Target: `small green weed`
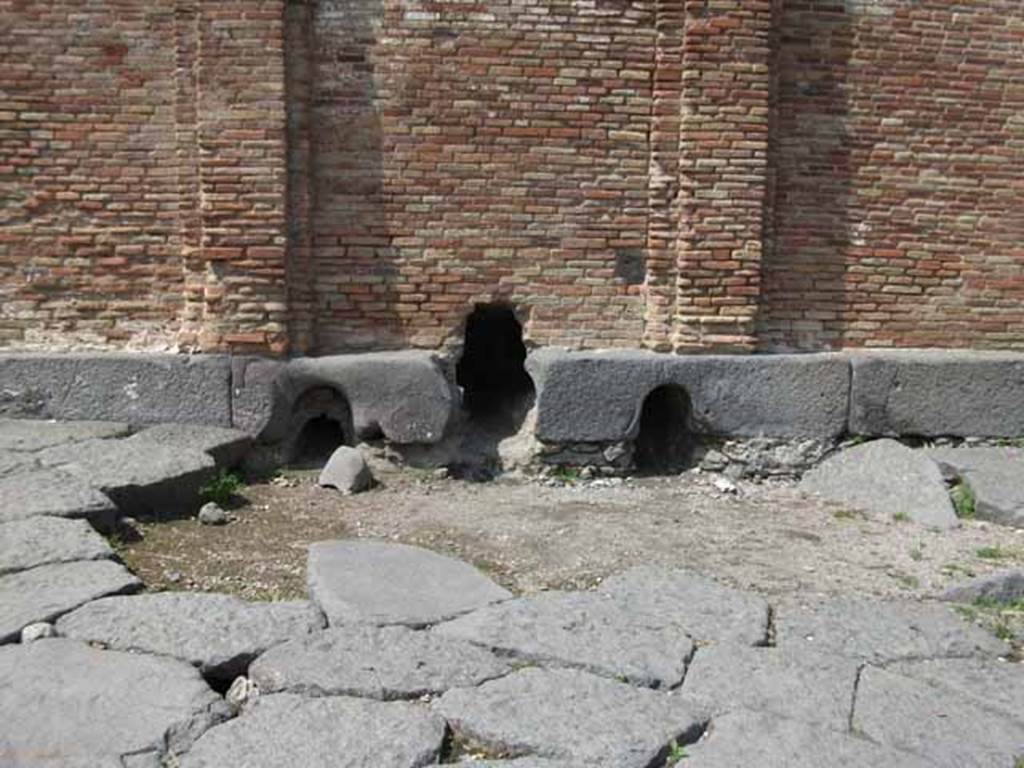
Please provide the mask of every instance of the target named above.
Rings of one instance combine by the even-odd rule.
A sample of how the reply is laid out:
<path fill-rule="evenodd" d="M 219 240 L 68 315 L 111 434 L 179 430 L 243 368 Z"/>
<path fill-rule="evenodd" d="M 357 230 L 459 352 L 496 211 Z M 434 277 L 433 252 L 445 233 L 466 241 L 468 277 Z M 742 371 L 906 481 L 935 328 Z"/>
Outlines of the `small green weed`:
<path fill-rule="evenodd" d="M 842 520 L 849 520 L 861 517 L 859 513 L 853 510 L 845 509 L 841 509 L 833 512 L 833 516 L 837 519 Z"/>
<path fill-rule="evenodd" d="M 970 520 L 975 518 L 976 514 L 976 500 L 974 494 L 969 485 L 963 482 L 958 482 L 950 491 L 950 496 L 956 512 L 957 516 L 962 519 Z"/>
<path fill-rule="evenodd" d="M 200 498 L 203 503 L 214 502 L 221 506 L 227 505 L 244 484 L 242 479 L 237 473 L 225 470 L 221 470 L 215 478 L 200 488 Z"/>
<path fill-rule="evenodd" d="M 666 768 L 670 768 L 688 757 L 684 747 L 680 745 L 674 738 L 670 743 L 669 748 L 669 752 L 667 756 L 665 764 Z"/>
<path fill-rule="evenodd" d="M 906 513 L 902 512 L 898 512 L 893 515 L 893 521 L 899 523 L 904 523 L 910 521 L 910 517 Z"/>
<path fill-rule="evenodd" d="M 575 483 L 580 480 L 581 473 L 579 468 L 563 465 L 559 465 L 552 470 L 551 477 L 561 482 L 568 484 Z"/>
<path fill-rule="evenodd" d="M 922 561 L 924 554 L 924 545 L 921 543 L 919 543 L 913 547 L 909 551 L 909 555 L 912 560 L 917 561 Z"/>
<path fill-rule="evenodd" d="M 982 559 L 995 560 L 1000 560 L 1008 558 L 1012 556 L 1010 552 L 997 546 L 989 546 L 987 547 L 983 547 L 976 550 L 976 556 Z"/>

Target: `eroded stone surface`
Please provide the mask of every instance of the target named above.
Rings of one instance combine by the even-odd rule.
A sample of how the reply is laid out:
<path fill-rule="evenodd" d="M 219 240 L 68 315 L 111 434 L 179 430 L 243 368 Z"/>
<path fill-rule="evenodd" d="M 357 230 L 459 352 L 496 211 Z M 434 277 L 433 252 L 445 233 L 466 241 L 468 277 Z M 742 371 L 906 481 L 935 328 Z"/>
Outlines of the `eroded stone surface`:
<path fill-rule="evenodd" d="M 63 617 L 57 623 L 58 632 L 62 635 L 89 642 L 98 642 L 115 649 L 144 651 L 176 657 L 197 666 L 204 675 L 218 679 L 230 679 L 245 672 L 246 667 L 260 653 L 291 638 L 309 635 L 323 626 L 323 616 L 307 602 L 249 603 L 228 595 L 205 593 L 167 592 L 127 596 L 111 597 L 94 601 Z"/>
<path fill-rule="evenodd" d="M 0 577 L 0 643 L 14 641 L 24 627 L 35 622 L 50 621 L 90 601 L 104 596 L 134 591 L 141 587 L 141 582 L 121 565 L 110 561 L 100 560 L 46 565 Z"/>
<path fill-rule="evenodd" d="M 935 657 L 961 657 L 977 655 L 999 656 L 1007 651 L 1007 646 L 983 630 L 963 621 L 947 606 L 939 604 L 906 602 L 888 602 L 849 597 L 841 597 L 804 604 L 788 603 L 777 608 L 775 622 L 777 644 L 795 651 L 801 649 L 878 662 Z"/>
<path fill-rule="evenodd" d="M 709 717 L 707 707 L 687 697 L 641 689 L 576 670 L 545 670 L 525 669 L 474 689 L 454 689 L 443 695 L 433 706 L 444 716 L 459 737 L 484 748 L 490 754 L 508 756 L 533 756 L 581 762 L 587 765 L 620 768 L 647 768 L 666 756 L 670 742 L 688 743 L 698 737 Z"/>
<path fill-rule="evenodd" d="M 927 455 L 909 448 L 894 440 L 882 439 L 855 446 L 834 455 L 804 475 L 799 488 L 835 502 L 849 505 L 888 519 L 898 515 L 904 515 L 923 525 L 939 529 L 949 529 L 959 524 L 948 490 L 938 466 Z"/>
<path fill-rule="evenodd" d="M 708 700 L 714 704 L 717 711 L 727 712 L 738 707 L 765 712 L 842 731 L 847 728 L 859 663 L 852 659 L 783 648 L 753 648 L 728 644 L 717 644 L 697 651 L 687 675 L 682 692 Z"/>
<path fill-rule="evenodd" d="M 38 467 L 38 461 L 33 454 L 6 450 L 0 450 L 0 478 L 24 473 L 32 470 Z"/>
<path fill-rule="evenodd" d="M 27 519 L 0 524 L 0 575 L 52 563 L 105 559 L 114 556 L 109 544 L 85 521 L 52 517 L 34 517 Z"/>
<path fill-rule="evenodd" d="M 1001 710 L 1006 716 L 1024 719 L 1024 664 L 993 659 L 973 658 L 957 659 L 933 659 L 895 663 L 886 667 L 888 671 L 918 680 L 947 691 L 951 691 L 971 699 L 980 707 Z"/>
<path fill-rule="evenodd" d="M 603 675 L 623 678 L 635 684 L 653 687 L 671 687 L 681 682 L 695 645 L 672 614 L 657 614 L 633 609 L 628 602 L 620 602 L 602 594 L 550 592 L 527 598 L 519 598 L 483 608 L 453 621 L 438 626 L 434 631 L 447 637 L 459 638 L 525 661 L 575 666 Z"/>
<path fill-rule="evenodd" d="M 875 741 L 924 756 L 938 766 L 946 768 L 1005 768 L 1013 765 L 1024 749 L 1024 719 L 1010 717 L 993 707 L 982 707 L 975 698 L 945 687 L 936 686 L 889 671 L 869 666 L 862 672 L 852 720 L 852 727 Z"/>
<path fill-rule="evenodd" d="M 367 768 L 371 766 L 410 768 L 436 764 L 445 734 L 445 723 L 425 707 L 402 702 L 387 703 L 342 697 L 305 698 L 290 694 L 263 696 L 240 717 L 208 731 L 180 761 L 181 768 L 222 768 L 226 766 L 244 766 L 248 768 L 279 768 L 286 765 L 307 768 Z"/>
<path fill-rule="evenodd" d="M 195 424 L 160 424 L 142 430 L 132 439 L 136 442 L 146 442 L 201 451 L 210 455 L 219 467 L 231 468 L 240 464 L 253 441 L 246 432 L 229 428 Z"/>
<path fill-rule="evenodd" d="M 102 532 L 112 530 L 119 513 L 111 499 L 91 486 L 88 482 L 66 472 L 52 469 L 46 469 L 0 479 L 0 522 L 25 519 L 37 516 L 51 516 L 87 519 Z"/>
<path fill-rule="evenodd" d="M 380 625 L 401 624 L 411 626 L 424 626 L 457 616 L 488 604 L 509 598 L 510 594 L 468 564 L 424 549 L 405 545 L 370 541 L 329 541 L 314 544 L 309 548 L 308 577 L 310 595 L 323 611 L 331 624 L 360 622 Z"/>
<path fill-rule="evenodd" d="M 450 639 L 431 632 L 410 630 L 404 627 L 376 627 L 368 625 L 349 625 L 331 628 L 324 632 L 293 640 L 268 651 L 252 664 L 249 674 L 263 692 L 285 691 L 307 695 L 348 695 L 381 699 L 417 698 L 424 695 L 441 693 L 453 687 L 470 687 L 510 672 L 511 666 L 488 652 L 463 641 Z"/>
<path fill-rule="evenodd" d="M 55 446 L 95 439 L 123 437 L 131 433 L 130 424 L 120 422 L 90 421 L 51 421 L 24 419 L 0 419 L 0 451 L 34 452 Z"/>
<path fill-rule="evenodd" d="M 156 765 L 168 746 L 172 752 L 184 750 L 207 728 L 227 716 L 226 705 L 189 665 L 163 657 L 98 650 L 72 640 L 56 638 L 0 648 L 0 756 L 0 762 L 20 766 L 121 766 L 121 755 L 134 755 L 138 763 Z"/>
<path fill-rule="evenodd" d="M 740 709 L 715 718 L 701 741 L 686 748 L 686 758 L 678 764 L 682 768 L 813 768 L 931 768 L 933 764 L 919 756 L 875 744 L 867 740 L 804 722 L 782 718 L 766 713 Z"/>
<path fill-rule="evenodd" d="M 598 589 L 599 593 L 609 596 L 632 612 L 675 622 L 685 627 L 689 634 L 698 641 L 726 641 L 747 645 L 763 645 L 767 641 L 769 610 L 767 602 L 759 596 L 731 588 L 699 575 L 685 570 L 668 570 L 651 567 L 639 567 L 605 580 Z"/>

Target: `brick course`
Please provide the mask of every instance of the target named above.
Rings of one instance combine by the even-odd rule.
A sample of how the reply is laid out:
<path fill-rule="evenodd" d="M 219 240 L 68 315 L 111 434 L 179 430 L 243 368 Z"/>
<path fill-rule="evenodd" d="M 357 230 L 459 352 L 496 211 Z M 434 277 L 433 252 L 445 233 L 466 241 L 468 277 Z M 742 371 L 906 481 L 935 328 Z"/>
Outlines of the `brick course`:
<path fill-rule="evenodd" d="M 503 301 L 515 307 L 531 342 L 579 347 L 642 346 L 686 352 L 893 346 L 1024 347 L 1024 10 L 1016 0 L 971 3 L 807 0 L 328 0 L 177 0 L 167 3 L 0 0 L 0 343 L 12 347 L 71 345 L 312 353 L 453 343 L 475 302 Z"/>

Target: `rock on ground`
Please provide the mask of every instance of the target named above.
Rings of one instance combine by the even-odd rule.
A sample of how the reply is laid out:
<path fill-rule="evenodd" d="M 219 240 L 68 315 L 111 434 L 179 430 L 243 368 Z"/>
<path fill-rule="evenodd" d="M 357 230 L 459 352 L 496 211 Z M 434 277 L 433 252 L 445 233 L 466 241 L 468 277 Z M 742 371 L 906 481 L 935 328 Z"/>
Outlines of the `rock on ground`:
<path fill-rule="evenodd" d="M 228 523 L 229 519 L 225 510 L 214 502 L 208 502 L 201 507 L 197 516 L 198 521 L 202 524 L 207 525 L 224 525 Z"/>
<path fill-rule="evenodd" d="M 995 708 L 981 706 L 973 697 L 868 665 L 861 674 L 852 720 L 852 728 L 874 741 L 924 756 L 941 768 L 1009 768 L 1024 754 L 1024 717 L 1019 709 L 1016 717 L 1007 716 Z"/>
<path fill-rule="evenodd" d="M 14 759 L 12 766 L 121 766 L 120 756 L 134 755 L 140 766 L 147 755 L 155 766 L 168 747 L 174 752 L 186 749 L 203 730 L 227 716 L 226 706 L 190 666 L 175 660 L 154 656 L 98 650 L 71 640 L 55 638 L 0 649 L 0 755 L 25 755 L 25 762 Z"/>
<path fill-rule="evenodd" d="M 499 659 L 489 652 L 462 641 L 447 638 L 432 632 L 411 630 L 404 627 L 375 627 L 367 625 L 343 625 L 309 636 L 291 640 L 266 652 L 252 664 L 249 674 L 263 693 L 283 691 L 307 695 L 346 695 L 387 700 L 417 698 L 441 693 L 455 687 L 470 687 L 506 674 L 512 669 L 509 663 Z"/>
<path fill-rule="evenodd" d="M 63 617 L 57 623 L 58 632 L 62 635 L 87 642 L 98 642 L 115 649 L 141 651 L 175 657 L 199 667 L 202 674 L 209 678 L 228 681 L 244 673 L 250 662 L 263 651 L 292 638 L 306 636 L 323 627 L 323 616 L 307 602 L 249 603 L 227 595 L 207 593 L 166 592 L 104 598 L 94 601 Z"/>
<path fill-rule="evenodd" d="M 262 696 L 242 716 L 208 731 L 180 761 L 181 768 L 222 768 L 226 766 L 244 766 L 248 768 L 279 768 L 286 765 L 307 768 L 367 768 L 372 765 L 393 768 L 417 768 L 437 763 L 445 734 L 445 723 L 424 707 L 402 702 L 387 703 L 342 697 L 304 698 L 289 694 Z"/>
<path fill-rule="evenodd" d="M 372 541 L 328 541 L 313 544 L 309 549 L 307 575 L 311 597 L 325 613 L 330 624 L 360 622 L 380 625 L 399 624 L 411 626 L 424 626 L 457 616 L 488 604 L 509 598 L 511 594 L 495 584 L 467 563 L 412 546 Z"/>
<path fill-rule="evenodd" d="M 240 465 L 252 443 L 251 436 L 240 430 L 206 425 L 192 424 L 168 423 L 145 428 L 132 437 L 135 442 L 147 442 L 192 450 L 198 450 L 210 455 L 219 467 L 231 468 Z"/>
<path fill-rule="evenodd" d="M 840 731 L 846 730 L 859 666 L 857 661 L 834 656 L 784 648 L 757 648 L 721 644 L 699 649 L 691 663 L 682 692 L 713 702 L 717 711 L 726 712 L 738 708 L 767 712 Z"/>
<path fill-rule="evenodd" d="M 671 741 L 688 744 L 699 736 L 709 718 L 707 707 L 685 696 L 641 689 L 575 670 L 546 670 L 530 668 L 473 689 L 452 689 L 433 704 L 436 710 L 445 717 L 457 737 L 491 754 L 511 757 L 532 756 L 576 761 L 595 768 L 648 768 L 665 761 Z"/>
<path fill-rule="evenodd" d="M 123 437 L 131 434 L 131 427 L 127 423 L 98 421 L 53 421 L 26 419 L 5 419 L 0 419 L 0 451 L 34 452 L 55 446 L 88 440 Z"/>
<path fill-rule="evenodd" d="M 134 591 L 142 586 L 141 582 L 121 565 L 110 561 L 85 561 L 47 565 L 0 577 L 0 643 L 15 641 L 24 627 L 35 622 L 50 621 L 88 602 L 104 596 Z"/>
<path fill-rule="evenodd" d="M 0 479 L 0 523 L 40 516 L 50 516 L 88 519 L 99 531 L 108 532 L 114 529 L 119 513 L 110 498 L 94 488 L 86 481 L 61 470 L 46 469 Z"/>
<path fill-rule="evenodd" d="M 972 448 L 941 448 L 928 450 L 926 454 L 938 463 L 944 474 L 959 477 L 968 485 L 975 499 L 975 514 L 978 518 L 1018 528 L 1024 528 L 1024 449 L 1005 447 L 976 447 Z"/>
<path fill-rule="evenodd" d="M 362 452 L 355 448 L 348 446 L 340 446 L 333 453 L 320 473 L 318 482 L 320 486 L 334 488 L 342 493 L 350 494 L 357 493 L 367 490 L 372 485 L 373 477 Z"/>
<path fill-rule="evenodd" d="M 953 586 L 946 590 L 942 595 L 943 600 L 958 602 L 971 602 L 981 599 L 990 600 L 1001 603 L 1009 603 L 1019 600 L 1024 600 L 1024 570 L 1017 569 L 998 572 L 978 577 Z"/>
<path fill-rule="evenodd" d="M 637 614 L 660 617 L 682 625 L 693 638 L 702 642 L 730 642 L 747 645 L 766 645 L 768 636 L 769 606 L 764 599 L 756 595 L 728 587 L 694 573 L 679 569 L 669 570 L 641 566 L 605 580 L 598 589 L 599 594 L 607 595 Z"/>
<path fill-rule="evenodd" d="M 947 606 L 933 603 L 889 602 L 850 597 L 819 600 L 809 604 L 790 603 L 778 606 L 775 617 L 776 645 L 795 651 L 802 649 L 879 663 L 907 659 L 937 657 L 998 656 L 1007 652 L 1007 646 L 985 631 L 962 620 Z"/>
<path fill-rule="evenodd" d="M 105 540 L 85 521 L 42 516 L 0 524 L 0 575 L 47 564 L 85 560 L 107 559 L 113 557 L 113 551 Z"/>
<path fill-rule="evenodd" d="M 686 748 L 686 758 L 676 765 L 682 768 L 808 768 L 932 768 L 934 764 L 915 755 L 878 745 L 866 740 L 803 722 L 781 718 L 771 714 L 738 709 L 713 720 L 704 737 L 697 743 Z"/>
<path fill-rule="evenodd" d="M 638 685 L 668 688 L 681 682 L 695 645 L 673 615 L 645 613 L 603 595 L 581 592 L 549 592 L 532 597 L 516 599 L 485 607 L 435 628 L 435 633 L 468 641 L 522 661 L 579 667 L 598 674 L 621 678 Z"/>
<path fill-rule="evenodd" d="M 945 483 L 937 465 L 924 453 L 910 449 L 895 440 L 882 439 L 855 446 L 834 455 L 804 475 L 799 488 L 835 502 L 846 504 L 889 519 L 900 513 L 923 525 L 939 529 L 949 529 L 959 524 Z"/>

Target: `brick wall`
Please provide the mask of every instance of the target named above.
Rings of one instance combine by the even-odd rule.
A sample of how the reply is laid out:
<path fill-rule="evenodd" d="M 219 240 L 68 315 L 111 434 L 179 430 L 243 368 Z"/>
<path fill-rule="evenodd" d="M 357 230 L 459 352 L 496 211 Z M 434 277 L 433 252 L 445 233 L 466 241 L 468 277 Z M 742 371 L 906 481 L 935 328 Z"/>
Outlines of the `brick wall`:
<path fill-rule="evenodd" d="M 0 344 L 18 347 L 61 344 L 309 352 L 440 345 L 457 339 L 475 302 L 503 301 L 515 306 L 533 343 L 703 351 L 860 346 L 964 346 L 1024 348 L 1024 11 L 1017 0 L 952 4 L 935 0 L 460 0 L 176 0 L 0 1 Z"/>
<path fill-rule="evenodd" d="M 916 2 L 786 1 L 779 17 L 777 116 L 771 150 L 778 181 L 768 258 L 765 263 L 760 332 L 763 346 L 811 349 L 857 346 L 912 346 L 1024 348 L 1024 6 L 1017 0 L 959 3 L 931 0 Z"/>

